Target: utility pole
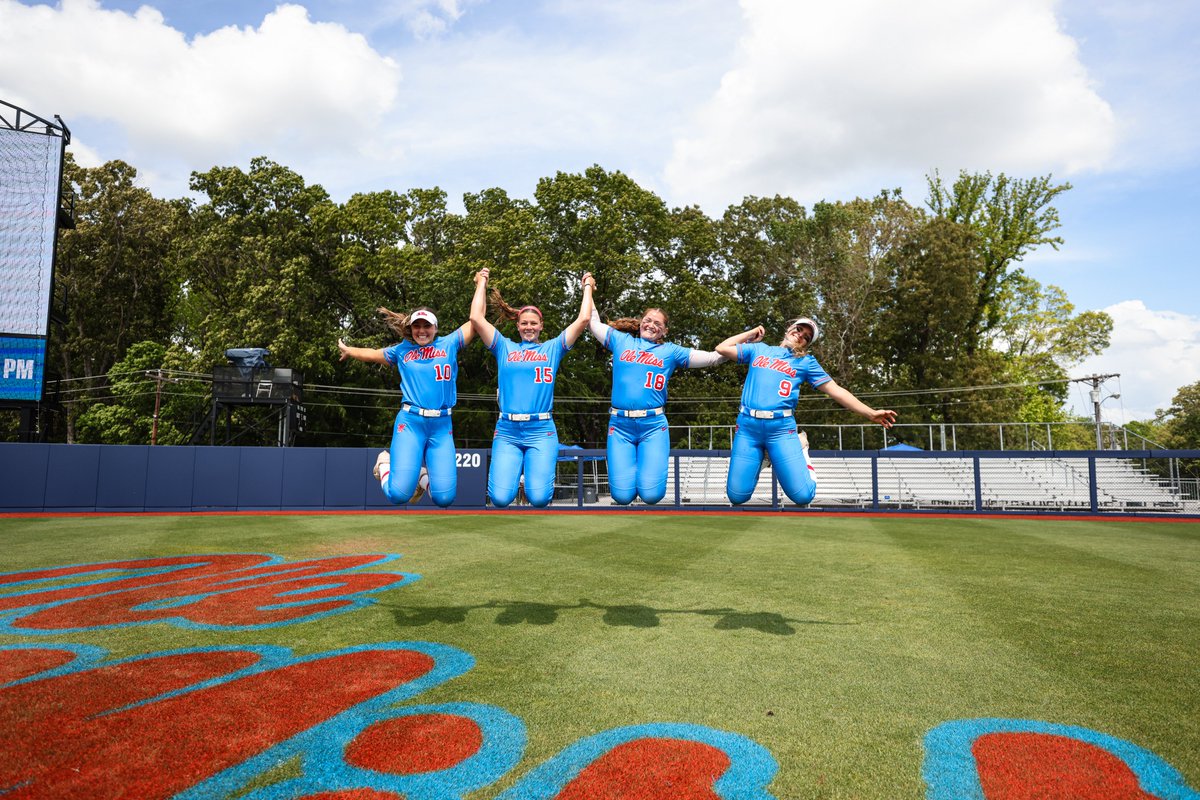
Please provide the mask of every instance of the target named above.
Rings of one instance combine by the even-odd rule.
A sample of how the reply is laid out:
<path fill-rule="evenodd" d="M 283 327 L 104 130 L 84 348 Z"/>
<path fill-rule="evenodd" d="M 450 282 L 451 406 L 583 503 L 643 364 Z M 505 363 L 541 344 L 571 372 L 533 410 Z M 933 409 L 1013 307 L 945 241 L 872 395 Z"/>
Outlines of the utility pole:
<path fill-rule="evenodd" d="M 151 445 L 155 446 L 157 442 L 157 433 L 161 399 L 161 391 L 163 379 L 162 370 L 154 370 L 154 376 L 156 380 L 156 384 L 155 403 L 152 426 L 152 434 Z"/>
<path fill-rule="evenodd" d="M 156 382 L 155 405 L 152 424 L 152 435 L 151 446 L 157 445 L 157 437 L 158 423 L 160 414 L 161 396 L 162 385 L 165 380 L 169 380 L 173 383 L 178 382 L 174 379 L 165 378 L 162 368 L 145 372 L 146 376 L 155 378 Z"/>
<path fill-rule="evenodd" d="M 1101 405 L 1102 401 L 1100 388 L 1103 381 L 1112 378 L 1117 378 L 1120 374 L 1108 374 L 1104 375 L 1095 374 L 1082 378 L 1072 379 L 1073 382 L 1085 382 L 1090 383 L 1092 387 L 1089 393 L 1093 406 L 1097 450 L 1103 449 L 1102 432 Z M 1114 398 L 1120 395 L 1113 395 Z"/>

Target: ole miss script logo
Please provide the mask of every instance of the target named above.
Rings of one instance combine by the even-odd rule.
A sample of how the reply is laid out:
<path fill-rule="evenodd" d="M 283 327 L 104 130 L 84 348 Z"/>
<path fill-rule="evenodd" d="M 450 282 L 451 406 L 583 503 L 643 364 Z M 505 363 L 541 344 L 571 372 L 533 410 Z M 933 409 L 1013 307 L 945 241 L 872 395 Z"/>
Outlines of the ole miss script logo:
<path fill-rule="evenodd" d="M 406 362 L 430 360 L 447 358 L 448 354 L 446 350 L 431 345 L 416 348 L 406 353 L 403 360 Z"/>
<path fill-rule="evenodd" d="M 797 374 L 795 369 L 786 361 L 776 358 L 765 356 L 757 356 L 751 363 L 751 367 L 756 367 L 769 369 L 783 373 L 794 378 Z"/>
<path fill-rule="evenodd" d="M 546 354 L 538 350 L 528 349 L 530 350 L 523 350 L 513 351 L 508 354 L 507 359 L 508 363 L 539 362 L 548 362 L 549 358 Z"/>
<path fill-rule="evenodd" d="M 665 365 L 662 359 L 648 352 L 640 350 L 624 350 L 619 357 L 620 362 L 632 363 L 661 368 Z"/>
<path fill-rule="evenodd" d="M 504 709 L 439 690 L 437 703 L 422 698 L 473 669 L 475 660 L 464 650 L 430 641 L 377 642 L 302 654 L 283 646 L 247 643 L 248 634 L 327 619 L 371 605 L 380 593 L 401 590 L 420 576 L 388 570 L 398 555 L 350 555 L 293 562 L 258 553 L 155 558 L 64 566 L 0 575 L 0 634 L 24 641 L 0 646 L 0 794 L 7 798 L 247 798 L 251 800 L 462 800 L 505 780 L 510 787 L 490 800 L 768 800 L 778 765 L 768 750 L 742 735 L 684 722 L 640 722 L 591 734 L 510 779 L 524 757 L 528 736 L 524 720 Z M 967 719 L 939 724 L 925 736 L 922 771 L 928 800 L 1105 799 L 1200 800 L 1169 763 L 1137 745 L 1089 729 L 1021 719 Z M 88 633 L 90 640 L 153 623 L 204 634 L 207 644 L 114 657 L 104 645 L 63 642 L 63 635 Z M 221 631 L 236 635 L 236 643 L 212 644 Z"/>

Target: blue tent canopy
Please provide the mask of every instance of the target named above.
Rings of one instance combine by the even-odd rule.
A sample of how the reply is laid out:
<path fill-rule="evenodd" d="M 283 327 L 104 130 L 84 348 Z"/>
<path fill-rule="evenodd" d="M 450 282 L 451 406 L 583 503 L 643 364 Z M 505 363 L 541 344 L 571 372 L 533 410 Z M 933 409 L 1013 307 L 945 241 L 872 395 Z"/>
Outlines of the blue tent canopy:
<path fill-rule="evenodd" d="M 574 445 L 567 445 L 559 444 L 558 461 L 597 461 L 606 458 L 602 455 L 579 455 L 584 448 Z"/>
<path fill-rule="evenodd" d="M 882 449 L 889 451 L 922 451 L 922 448 L 911 445 L 901 442 Z"/>

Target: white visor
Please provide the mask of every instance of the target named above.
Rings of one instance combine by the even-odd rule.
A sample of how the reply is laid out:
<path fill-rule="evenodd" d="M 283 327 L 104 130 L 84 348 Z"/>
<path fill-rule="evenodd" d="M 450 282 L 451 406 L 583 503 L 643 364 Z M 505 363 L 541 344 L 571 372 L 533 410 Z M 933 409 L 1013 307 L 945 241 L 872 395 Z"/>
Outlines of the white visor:
<path fill-rule="evenodd" d="M 436 316 L 430 311 L 425 309 L 419 309 L 410 315 L 409 323 L 410 325 L 419 320 L 424 320 L 430 323 L 432 326 L 437 327 L 438 324 Z"/>
<path fill-rule="evenodd" d="M 819 326 L 813 319 L 806 317 L 801 317 L 792 320 L 788 323 L 786 331 L 790 331 L 794 327 L 802 324 L 811 327 L 812 333 L 810 344 L 814 343 L 819 338 L 820 332 Z"/>

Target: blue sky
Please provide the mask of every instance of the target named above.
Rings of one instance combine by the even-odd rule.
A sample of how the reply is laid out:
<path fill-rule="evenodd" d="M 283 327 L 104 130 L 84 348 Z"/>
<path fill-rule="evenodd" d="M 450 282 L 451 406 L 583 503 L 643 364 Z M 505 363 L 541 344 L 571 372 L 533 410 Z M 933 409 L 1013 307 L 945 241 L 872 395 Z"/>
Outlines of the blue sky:
<path fill-rule="evenodd" d="M 596 164 L 625 172 L 675 206 L 697 204 L 714 217 L 746 195 L 788 194 L 805 204 L 871 195 L 898 186 L 912 202 L 923 203 L 925 173 L 987 170 L 1025 177 L 1050 174 L 1075 186 L 1059 200 L 1064 248 L 1036 252 L 1022 266 L 1041 283 L 1061 285 L 1078 309 L 1106 309 L 1117 323 L 1109 351 L 1072 369 L 1072 374 L 1121 373 L 1106 385 L 1105 416 L 1118 422 L 1149 417 L 1183 385 L 1200 380 L 1200 280 L 1194 243 L 1200 215 L 1200 5 L 1192 0 L 923 0 L 919 3 L 855 0 L 834 4 L 797 0 L 319 0 L 290 4 L 244 0 L 128 2 L 124 0 L 0 0 L 0 98 L 43 116 L 61 115 L 73 131 L 73 152 L 86 165 L 120 157 L 139 169 L 143 183 L 161 197 L 183 196 L 190 172 L 266 155 L 324 186 L 339 201 L 358 191 L 439 186 L 459 205 L 462 194 L 495 186 L 527 198 L 539 178 Z M 1075 392 L 1076 407 L 1090 413 L 1083 391 Z"/>

